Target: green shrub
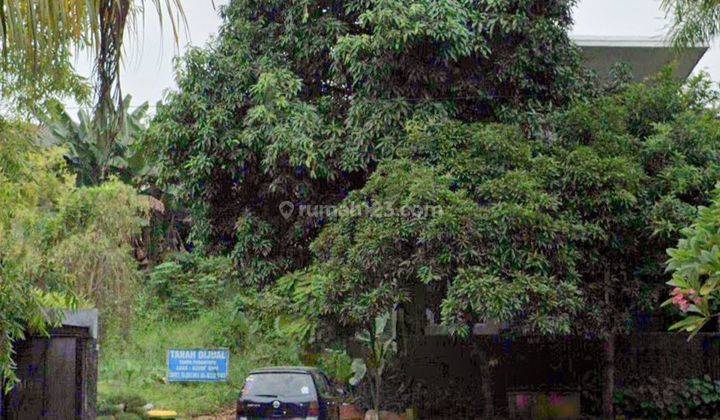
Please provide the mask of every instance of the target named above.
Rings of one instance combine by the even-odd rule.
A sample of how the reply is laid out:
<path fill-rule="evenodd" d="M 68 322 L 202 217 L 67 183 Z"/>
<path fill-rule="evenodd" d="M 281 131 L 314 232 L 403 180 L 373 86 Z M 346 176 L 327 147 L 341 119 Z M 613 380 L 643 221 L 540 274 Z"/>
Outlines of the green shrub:
<path fill-rule="evenodd" d="M 104 399 L 103 402 L 106 404 L 117 406 L 122 404 L 127 408 L 125 409 L 137 408 L 145 406 L 147 402 L 143 397 L 135 393 L 117 393 L 119 394 L 112 395 Z"/>
<path fill-rule="evenodd" d="M 115 419 L 129 419 L 146 418 L 146 413 L 144 407 L 148 402 L 143 397 L 135 393 L 121 392 L 101 399 L 98 403 L 97 411 L 98 415 L 114 416 Z"/>
<path fill-rule="evenodd" d="M 229 258 L 221 257 L 205 257 L 192 253 L 181 253 L 173 256 L 171 260 L 156 267 L 149 276 L 149 285 L 154 295 L 159 301 L 160 306 L 167 315 L 175 319 L 187 319 L 196 317 L 205 309 L 216 305 L 225 292 L 233 277 L 232 264 Z"/>
<path fill-rule="evenodd" d="M 100 417 L 105 416 L 112 418 L 112 415 L 116 414 L 121 412 L 121 408 L 118 404 L 113 404 L 105 400 L 102 400 L 97 403 L 97 413 Z"/>
<path fill-rule="evenodd" d="M 58 292 L 62 295 L 78 295 L 89 300 L 100 309 L 104 322 L 113 319 L 127 319 L 126 312 L 118 312 L 129 307 L 135 296 L 134 286 L 137 273 L 137 265 L 131 253 L 132 237 L 139 233 L 146 217 L 147 202 L 130 187 L 117 181 L 90 188 L 77 188 L 73 177 L 68 173 L 63 156 L 64 150 L 56 147 L 40 147 L 35 140 L 37 134 L 31 127 L 0 121 L 0 374 L 9 388 L 15 383 L 14 363 L 11 357 L 12 343 L 23 338 L 27 330 L 42 331 L 46 318 L 41 308 L 45 305 L 42 298 L 43 292 Z M 54 305 L 69 307 L 73 304 L 71 299 L 64 305 Z"/>
<path fill-rule="evenodd" d="M 720 380 L 714 380 L 707 376 L 685 380 L 661 379 L 650 378 L 645 384 L 635 387 L 618 390 L 615 394 L 614 402 L 618 414 L 623 414 L 630 417 L 653 418 L 715 418 L 720 410 Z"/>
<path fill-rule="evenodd" d="M 720 314 L 720 250 L 717 246 L 720 242 L 720 189 L 715 192 L 713 200 L 708 207 L 700 207 L 696 218 L 693 224 L 682 231 L 682 237 L 679 241 L 676 248 L 669 249 L 668 270 L 673 273 L 673 278 L 667 283 L 674 288 L 671 293 L 671 297 L 662 305 L 666 306 L 672 304 L 682 316 L 682 319 L 670 327 L 670 329 L 690 333 L 692 337 Z"/>
<path fill-rule="evenodd" d="M 329 378 L 340 384 L 348 384 L 348 382 L 353 375 L 352 364 L 353 360 L 345 350 L 341 349 L 326 349 L 319 353 L 310 364 L 318 367 L 326 373 Z"/>
<path fill-rule="evenodd" d="M 213 346 L 235 350 L 241 349 L 245 343 L 248 336 L 258 332 L 259 328 L 258 323 L 248 318 L 243 309 L 242 298 L 238 297 L 218 306 L 215 310 L 207 311 L 201 315 L 201 319 L 208 324 L 208 340 Z"/>

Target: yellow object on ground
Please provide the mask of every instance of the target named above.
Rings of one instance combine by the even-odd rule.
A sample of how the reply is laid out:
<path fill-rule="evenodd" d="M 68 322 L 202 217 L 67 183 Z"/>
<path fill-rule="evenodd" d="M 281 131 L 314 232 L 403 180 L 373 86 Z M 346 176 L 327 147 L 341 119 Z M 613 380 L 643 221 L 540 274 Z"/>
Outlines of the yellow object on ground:
<path fill-rule="evenodd" d="M 147 412 L 147 414 L 150 419 L 174 419 L 178 416 L 177 412 L 168 410 L 151 410 Z"/>
<path fill-rule="evenodd" d="M 418 420 L 419 418 L 419 413 L 417 408 L 413 407 L 414 408 L 410 408 L 406 409 L 405 414 L 405 419 L 408 420 Z"/>

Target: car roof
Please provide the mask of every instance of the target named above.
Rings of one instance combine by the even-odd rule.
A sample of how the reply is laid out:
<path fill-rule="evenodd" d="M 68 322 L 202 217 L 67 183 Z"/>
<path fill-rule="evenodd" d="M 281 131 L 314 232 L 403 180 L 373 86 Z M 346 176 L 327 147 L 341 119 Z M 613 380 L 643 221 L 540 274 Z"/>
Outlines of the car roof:
<path fill-rule="evenodd" d="M 267 367 L 253 370 L 249 374 L 268 373 L 315 373 L 322 372 L 317 368 L 313 367 L 301 366 L 278 366 L 274 367 Z"/>

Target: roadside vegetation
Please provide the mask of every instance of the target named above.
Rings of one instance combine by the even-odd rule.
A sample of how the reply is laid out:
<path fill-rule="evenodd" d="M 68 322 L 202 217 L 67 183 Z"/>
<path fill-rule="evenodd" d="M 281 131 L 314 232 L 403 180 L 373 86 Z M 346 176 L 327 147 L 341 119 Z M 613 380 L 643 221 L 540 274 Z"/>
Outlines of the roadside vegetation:
<path fill-rule="evenodd" d="M 300 365 L 297 349 L 288 343 L 279 343 L 259 335 L 242 337 L 242 340 L 252 340 L 252 345 L 232 346 L 228 381 L 220 384 L 167 384 L 165 378 L 167 366 L 167 349 L 172 348 L 217 348 L 226 347 L 228 330 L 221 327 L 232 314 L 218 309 L 209 309 L 196 319 L 179 321 L 153 318 L 149 316 L 137 317 L 129 331 L 113 333 L 103 344 L 101 351 L 99 398 L 102 414 L 112 414 L 115 405 L 128 401 L 140 399 L 144 405 L 149 403 L 159 408 L 173 409 L 184 416 L 203 415 L 225 412 L 234 405 L 248 372 L 252 369 L 266 365 Z"/>
<path fill-rule="evenodd" d="M 100 353 L 100 372 L 99 395 L 101 414 L 112 415 L 120 404 L 132 404 L 141 407 L 149 403 L 158 408 L 172 409 L 184 416 L 207 415 L 223 412 L 234 405 L 248 372 L 254 369 L 270 365 L 292 365 L 313 364 L 322 366 L 332 377 L 345 384 L 352 374 L 350 357 L 343 351 L 321 348 L 309 353 L 302 344 L 276 326 L 273 320 L 261 321 L 252 308 L 259 298 L 256 292 L 239 289 L 230 259 L 223 257 L 200 257 L 189 252 L 170 256 L 166 262 L 157 266 L 145 276 L 138 296 L 133 301 L 132 322 L 111 322 L 104 332 L 105 336 Z M 169 384 L 166 379 L 167 350 L 171 348 L 227 348 L 231 350 L 229 381 L 218 384 Z"/>

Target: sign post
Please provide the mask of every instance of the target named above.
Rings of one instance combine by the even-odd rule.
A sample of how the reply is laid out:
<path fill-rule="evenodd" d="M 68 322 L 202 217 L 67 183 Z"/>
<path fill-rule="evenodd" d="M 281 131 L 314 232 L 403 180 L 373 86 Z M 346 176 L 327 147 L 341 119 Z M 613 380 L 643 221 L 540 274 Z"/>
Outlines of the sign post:
<path fill-rule="evenodd" d="M 168 382 L 223 382 L 227 381 L 229 364 L 229 349 L 169 349 L 167 356 L 167 378 Z"/>

